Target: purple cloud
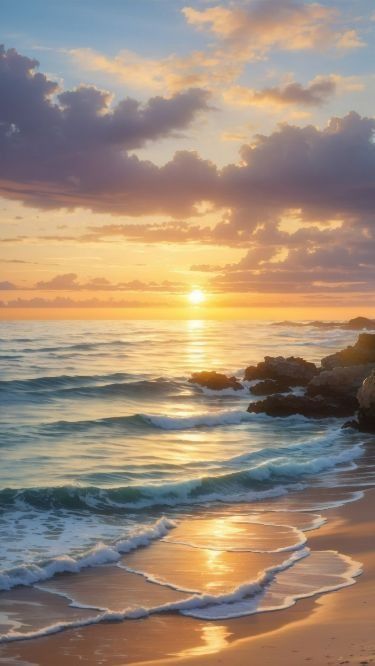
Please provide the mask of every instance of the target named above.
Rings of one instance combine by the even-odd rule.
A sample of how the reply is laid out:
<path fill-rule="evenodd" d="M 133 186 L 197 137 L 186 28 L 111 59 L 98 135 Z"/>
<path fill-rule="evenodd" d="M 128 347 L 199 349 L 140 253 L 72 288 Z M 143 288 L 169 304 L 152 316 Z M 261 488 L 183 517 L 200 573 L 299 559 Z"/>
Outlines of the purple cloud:
<path fill-rule="evenodd" d="M 36 70 L 38 61 L 19 55 L 13 48 L 7 51 L 1 46 L 0 53 L 0 148 L 1 152 L 0 177 L 3 181 L 2 191 L 4 195 L 45 207 L 86 205 L 94 209 L 125 210 L 142 213 L 145 206 L 140 204 L 146 187 L 150 193 L 153 207 L 160 205 L 158 192 L 161 186 L 165 192 L 171 168 L 178 182 L 180 170 L 185 175 L 189 170 L 196 185 L 206 168 L 205 162 L 191 156 L 177 155 L 171 166 L 160 170 L 150 162 L 142 161 L 127 151 L 142 147 L 147 142 L 173 135 L 189 126 L 199 112 L 208 110 L 208 93 L 200 89 L 189 89 L 170 98 L 154 97 L 144 104 L 128 97 L 112 107 L 109 93 L 93 87 L 80 87 L 72 91 L 59 92 L 57 84 Z M 181 184 L 181 198 L 186 188 L 186 177 Z"/>

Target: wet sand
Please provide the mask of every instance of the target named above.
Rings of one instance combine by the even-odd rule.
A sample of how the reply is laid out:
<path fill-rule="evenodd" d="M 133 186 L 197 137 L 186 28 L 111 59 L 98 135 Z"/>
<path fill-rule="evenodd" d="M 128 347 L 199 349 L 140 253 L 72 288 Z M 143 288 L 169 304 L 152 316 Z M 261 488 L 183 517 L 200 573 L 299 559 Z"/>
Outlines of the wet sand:
<path fill-rule="evenodd" d="M 375 559 L 374 555 L 375 537 L 374 510 L 375 490 L 368 490 L 362 500 L 323 512 L 329 521 L 317 531 L 309 533 L 308 544 L 312 550 L 337 550 L 363 563 L 363 573 L 354 585 L 341 590 L 299 601 L 292 607 L 286 610 L 262 613 L 237 619 L 221 621 L 203 621 L 171 613 L 149 617 L 142 620 L 106 623 L 68 631 L 42 638 L 5 645 L 0 649 L 0 663 L 9 666 L 32 664 L 39 666 L 76 666 L 83 664 L 100 664 L 108 666 L 120 666 L 127 664 L 210 666 L 214 664 L 300 666 L 305 663 L 320 666 L 324 664 L 375 664 Z M 186 563 L 186 568 L 200 569 L 192 554 L 200 551 L 190 551 L 192 560 Z M 238 559 L 241 554 L 233 553 L 226 557 Z"/>

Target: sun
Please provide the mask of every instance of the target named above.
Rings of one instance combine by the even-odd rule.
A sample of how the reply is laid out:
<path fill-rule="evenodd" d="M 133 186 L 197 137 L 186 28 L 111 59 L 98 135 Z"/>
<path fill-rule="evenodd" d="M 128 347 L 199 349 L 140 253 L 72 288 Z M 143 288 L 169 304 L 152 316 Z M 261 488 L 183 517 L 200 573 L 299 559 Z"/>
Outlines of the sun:
<path fill-rule="evenodd" d="M 193 289 L 188 295 L 188 299 L 191 304 L 194 305 L 198 305 L 202 304 L 205 300 L 205 296 L 204 292 L 200 289 Z"/>

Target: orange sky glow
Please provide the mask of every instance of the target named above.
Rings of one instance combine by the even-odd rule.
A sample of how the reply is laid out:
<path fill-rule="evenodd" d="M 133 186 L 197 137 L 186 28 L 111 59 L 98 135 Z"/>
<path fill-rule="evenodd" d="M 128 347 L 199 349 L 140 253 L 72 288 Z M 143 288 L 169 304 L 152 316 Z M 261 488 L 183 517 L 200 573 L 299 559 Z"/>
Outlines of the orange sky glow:
<path fill-rule="evenodd" d="M 43 21 L 25 5 L 22 16 L 10 8 L 4 24 L 7 45 L 0 48 L 0 187 L 0 319 L 127 318 L 336 319 L 375 314 L 374 292 L 375 280 L 375 155 L 373 103 L 375 79 L 369 67 L 375 56 L 375 24 L 371 1 L 352 3 L 275 0 L 239 0 L 215 2 L 123 2 L 121 11 L 96 0 L 77 9 L 75 30 L 70 33 L 69 0 L 56 17 L 56 7 L 44 5 Z M 195 305 L 188 296 L 194 289 L 203 291 L 203 302 Z"/>

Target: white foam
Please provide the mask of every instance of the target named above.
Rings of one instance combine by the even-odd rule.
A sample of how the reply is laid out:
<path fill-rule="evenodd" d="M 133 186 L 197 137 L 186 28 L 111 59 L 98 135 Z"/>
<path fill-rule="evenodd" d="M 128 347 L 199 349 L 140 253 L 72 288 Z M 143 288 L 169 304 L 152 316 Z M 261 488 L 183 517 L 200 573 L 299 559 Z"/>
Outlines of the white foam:
<path fill-rule="evenodd" d="M 299 532 L 306 532 L 316 530 L 326 523 L 327 519 L 320 514 L 312 514 L 306 511 L 306 515 L 310 518 L 310 524 L 303 526 L 295 527 L 289 524 L 276 522 L 273 520 L 265 519 L 262 515 L 262 513 L 250 515 L 238 516 L 233 516 L 232 521 L 240 523 L 247 523 L 263 525 L 269 525 L 277 527 L 286 527 L 290 528 L 294 527 Z M 281 510 L 286 513 L 290 513 L 287 508 Z"/>
<path fill-rule="evenodd" d="M 363 452 L 361 445 L 357 445 L 348 449 L 344 449 L 335 454 L 320 456 L 311 460 L 298 462 L 284 461 L 280 459 L 268 460 L 261 463 L 250 471 L 251 478 L 261 481 L 267 480 L 274 476 L 279 476 L 298 477 L 304 474 L 316 474 L 322 471 L 330 469 L 361 456 Z"/>
<path fill-rule="evenodd" d="M 312 587 L 307 591 L 285 593 L 282 602 L 261 605 L 266 588 L 277 579 L 277 574 L 292 570 L 291 588 L 293 584 L 293 566 L 310 555 L 310 550 L 306 548 L 293 554 L 287 559 L 278 565 L 265 569 L 261 575 L 255 580 L 242 584 L 228 593 L 218 595 L 204 594 L 194 594 L 186 599 L 168 603 L 149 608 L 126 609 L 119 611 L 112 611 L 108 609 L 98 615 L 83 619 L 56 623 L 35 631 L 21 632 L 12 630 L 6 634 L 0 635 L 0 643 L 5 643 L 36 638 L 58 633 L 66 629 L 79 628 L 104 622 L 118 622 L 130 619 L 139 619 L 152 615 L 167 612 L 176 612 L 200 619 L 211 620 L 228 619 L 256 613 L 283 609 L 295 604 L 297 600 L 340 589 L 353 584 L 356 577 L 362 573 L 361 564 L 335 551 L 315 551 L 315 554 L 321 554 L 326 555 L 330 553 L 342 563 L 346 564 L 346 571 L 327 574 L 342 580 L 340 582 L 326 583 L 318 587 Z"/>
<path fill-rule="evenodd" d="M 297 600 L 310 597 L 329 592 L 338 590 L 351 585 L 355 583 L 355 578 L 362 573 L 362 565 L 349 557 L 334 551 L 324 551 L 330 553 L 348 565 L 345 572 L 335 575 L 342 581 L 329 584 L 328 582 L 318 587 L 314 587 L 310 584 L 305 585 L 306 588 L 310 585 L 310 590 L 306 591 L 293 592 L 293 570 L 291 577 L 291 590 L 289 594 L 285 593 L 285 595 L 281 601 L 276 602 L 276 598 L 268 604 L 261 601 L 254 599 L 239 598 L 231 602 L 226 601 L 221 604 L 216 604 L 211 607 L 199 608 L 185 611 L 181 611 L 183 615 L 187 615 L 197 619 L 212 620 L 217 620 L 230 619 L 261 612 L 266 612 L 286 609 L 294 605 Z M 322 574 L 324 580 L 324 571 Z"/>
<path fill-rule="evenodd" d="M 65 554 L 37 564 L 27 564 L 0 573 L 0 590 L 8 590 L 19 585 L 29 585 L 52 578 L 56 574 L 65 572 L 76 573 L 87 567 L 93 567 L 117 562 L 123 554 L 148 545 L 153 541 L 165 537 L 169 530 L 177 526 L 175 522 L 163 516 L 152 525 L 137 529 L 126 538 L 117 540 L 108 545 L 99 543 L 76 559 Z"/>
<path fill-rule="evenodd" d="M 180 612 L 187 614 L 215 605 L 230 604 L 245 598 L 261 594 L 266 585 L 272 581 L 277 573 L 283 571 L 292 566 L 299 560 L 308 556 L 310 551 L 306 548 L 294 553 L 282 563 L 264 570 L 257 579 L 243 584 L 228 593 L 219 595 L 203 594 L 194 594 L 186 599 L 168 603 L 149 608 L 125 609 L 121 611 L 112 611 L 108 609 L 104 612 L 90 618 L 59 622 L 35 631 L 25 632 L 10 631 L 6 634 L 0 635 L 0 643 L 6 643 L 36 638 L 58 633 L 66 629 L 78 628 L 105 622 L 122 621 L 128 619 L 140 619 L 152 615 L 167 612 Z"/>
<path fill-rule="evenodd" d="M 222 411 L 203 413 L 186 416 L 174 417 L 162 416 L 150 414 L 140 414 L 141 418 L 145 421 L 161 429 L 168 430 L 180 430 L 204 426 L 209 427 L 240 424 L 244 422 L 251 421 L 255 416 L 243 410 L 222 410 Z"/>
<path fill-rule="evenodd" d="M 203 394 L 209 397 L 245 397 L 250 399 L 249 388 L 248 386 L 245 386 L 241 389 L 228 388 L 219 390 L 214 390 L 206 387 L 197 385 Z"/>
<path fill-rule="evenodd" d="M 310 419 L 302 415 L 297 414 L 286 417 L 276 417 L 270 416 L 264 413 L 251 413 L 243 410 L 224 410 L 213 412 L 207 412 L 185 416 L 174 417 L 162 416 L 156 414 L 142 413 L 137 415 L 146 422 L 158 428 L 166 430 L 180 430 L 198 427 L 210 427 L 230 425 L 237 425 L 245 422 L 258 421 L 281 421 L 285 423 L 292 424 L 310 423 Z M 337 419 L 332 419 L 332 421 L 337 421 Z"/>

